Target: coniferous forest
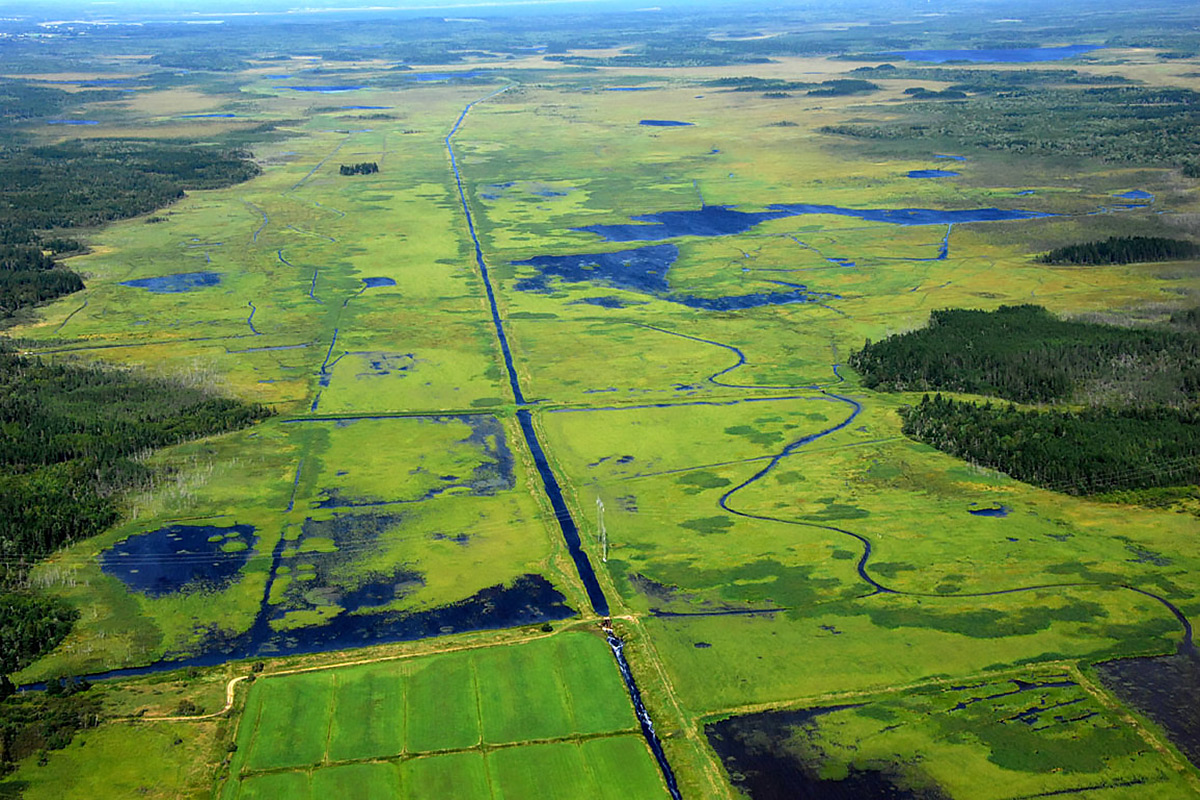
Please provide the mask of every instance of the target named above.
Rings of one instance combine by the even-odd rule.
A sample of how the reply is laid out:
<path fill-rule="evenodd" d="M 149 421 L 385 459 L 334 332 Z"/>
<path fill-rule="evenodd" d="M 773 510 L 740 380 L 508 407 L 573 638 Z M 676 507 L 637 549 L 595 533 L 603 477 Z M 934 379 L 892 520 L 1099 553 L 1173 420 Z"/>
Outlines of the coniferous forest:
<path fill-rule="evenodd" d="M 1050 251 L 1038 259 L 1042 263 L 1056 265 L 1068 264 L 1081 265 L 1101 265 L 1158 262 L 1193 258 L 1200 254 L 1200 246 L 1189 241 L 1169 238 L 1136 236 L 1132 237 L 1111 237 L 1103 241 L 1083 243 L 1061 247 Z"/>
<path fill-rule="evenodd" d="M 1002 306 L 993 312 L 965 309 L 933 311 L 927 327 L 871 343 L 850 357 L 849 364 L 862 375 L 867 387 L 891 391 L 952 391 L 988 395 L 1023 403 L 1071 402 L 1090 403 L 1123 391 L 1122 401 L 1140 405 L 1152 404 L 1187 405 L 1200 395 L 1200 333 L 1180 325 L 1158 328 L 1130 328 L 1059 319 L 1038 305 Z"/>
<path fill-rule="evenodd" d="M 957 457 L 1002 471 L 1019 480 L 1077 495 L 1195 484 L 1200 478 L 1200 340 L 1191 311 L 1175 315 L 1170 326 L 1151 329 L 1125 328 L 1057 318 L 1038 305 L 1002 306 L 997 311 L 945 310 L 932 312 L 928 327 L 867 344 L 849 359 L 868 387 L 889 391 L 951 391 L 994 396 L 1021 403 L 1078 403 L 1082 410 L 1021 410 L 1010 404 L 976 403 L 926 395 L 918 405 L 902 410 L 905 434 Z"/>
<path fill-rule="evenodd" d="M 938 394 L 902 411 L 905 434 L 972 463 L 1001 470 L 1017 480 L 1072 494 L 1092 494 L 1200 483 L 1200 411 L 1172 409 L 1087 409 L 1080 411 L 1023 411 L 1009 404 L 976 403 L 946 399 Z"/>

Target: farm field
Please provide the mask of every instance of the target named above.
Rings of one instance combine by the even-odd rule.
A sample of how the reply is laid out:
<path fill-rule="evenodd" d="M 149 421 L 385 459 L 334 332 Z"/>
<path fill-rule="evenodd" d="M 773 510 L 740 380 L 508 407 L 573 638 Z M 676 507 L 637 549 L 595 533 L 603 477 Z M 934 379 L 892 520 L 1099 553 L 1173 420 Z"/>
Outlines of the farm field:
<path fill-rule="evenodd" d="M 957 128 L 949 102 L 915 99 L 911 87 L 981 86 L 970 95 L 1000 105 L 1012 79 L 1045 91 L 1140 91 L 1200 92 L 1200 57 L 1115 45 L 1036 67 L 965 63 L 942 67 L 854 56 L 883 44 L 843 52 L 667 67 L 608 62 L 605 49 L 471 51 L 464 62 L 405 64 L 329 51 L 318 65 L 305 48 L 255 53 L 232 70 L 175 77 L 196 90 L 146 84 L 85 107 L 88 137 L 244 136 L 262 174 L 228 188 L 191 192 L 160 211 L 86 231 L 87 252 L 65 259 L 87 288 L 44 305 L 9 331 L 26 355 L 174 376 L 273 411 L 253 426 L 139 456 L 155 477 L 122 499 L 122 520 L 102 535 L 72 543 L 31 569 L 29 583 L 79 612 L 70 634 L 52 651 L 12 675 L 18 685 L 77 675 L 135 678 L 140 671 L 227 670 L 226 708 L 174 714 L 175 688 L 78 735 L 108 755 L 183 744 L 142 780 L 135 765 L 98 766 L 72 745 L 20 763 L 9 781 L 28 796 L 121 796 L 157 781 L 181 798 L 776 798 L 779 785 L 831 797 L 997 800 L 1041 797 L 1200 798 L 1200 734 L 1171 699 L 1200 697 L 1193 624 L 1200 616 L 1195 487 L 1161 500 L 1039 489 L 907 437 L 901 416 L 925 391 L 877 391 L 847 363 L 865 343 L 924 326 L 933 310 L 1037 304 L 1058 315 L 1132 326 L 1169 324 L 1200 298 L 1200 261 L 1061 266 L 1037 260 L 1047 249 L 1119 235 L 1197 236 L 1196 178 L 1171 164 L 984 146 Z M 936 103 L 943 133 L 850 135 L 909 123 L 915 102 Z M 813 87 L 868 78 L 875 88 L 846 94 Z"/>
<path fill-rule="evenodd" d="M 612 792 L 636 790 L 641 797 L 665 794 L 654 762 L 637 729 L 637 722 L 606 643 L 597 635 L 569 632 L 503 648 L 482 648 L 435 656 L 266 678 L 253 684 L 243 710 L 228 781 L 221 796 L 231 798 L 271 796 L 319 797 L 330 791 L 365 797 L 395 796 L 399 785 L 413 796 L 526 797 L 532 791 L 565 798 L 606 796 L 614 775 L 622 776 Z"/>

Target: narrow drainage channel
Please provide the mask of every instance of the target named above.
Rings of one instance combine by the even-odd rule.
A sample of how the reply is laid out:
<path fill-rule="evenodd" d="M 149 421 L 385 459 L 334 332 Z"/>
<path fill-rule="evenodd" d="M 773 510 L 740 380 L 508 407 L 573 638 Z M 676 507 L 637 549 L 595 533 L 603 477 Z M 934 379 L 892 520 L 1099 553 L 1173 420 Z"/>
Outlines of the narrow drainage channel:
<path fill-rule="evenodd" d="M 582 548 L 580 535 L 538 438 L 529 409 L 522 408 L 517 411 L 518 421 L 579 576 L 583 583 L 594 612 L 606 619 L 609 615 L 609 604 L 588 557 Z M 477 104 L 506 91 L 507 86 L 467 105 L 445 138 L 445 142 L 475 252 L 475 257 L 484 285 L 497 338 L 500 345 L 511 389 L 516 402 L 520 407 L 526 403 L 520 385 L 488 270 L 477 235 L 451 140 L 458 131 L 472 108 Z M 606 620 L 607 639 L 634 707 L 644 737 L 661 771 L 670 795 L 675 800 L 682 800 L 675 776 L 623 652 L 624 642 L 608 629 Z"/>

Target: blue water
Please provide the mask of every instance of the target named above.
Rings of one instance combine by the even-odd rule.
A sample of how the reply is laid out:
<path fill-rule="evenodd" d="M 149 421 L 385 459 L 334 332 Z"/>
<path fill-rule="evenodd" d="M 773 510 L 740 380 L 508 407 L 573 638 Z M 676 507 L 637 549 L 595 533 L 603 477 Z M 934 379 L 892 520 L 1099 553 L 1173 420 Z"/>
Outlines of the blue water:
<path fill-rule="evenodd" d="M 624 92 L 630 92 L 647 91 L 656 89 L 660 87 L 646 86 L 648 87 L 606 87 L 603 91 Z"/>
<path fill-rule="evenodd" d="M 667 301 L 698 309 L 723 311 L 755 308 L 765 306 L 819 301 L 833 296 L 810 292 L 805 285 L 768 281 L 787 288 L 783 291 L 764 292 L 713 298 L 672 292 L 666 276 L 680 254 L 674 244 L 665 244 L 609 253 L 590 253 L 559 256 L 540 256 L 527 260 L 510 262 L 515 266 L 531 266 L 538 270 L 536 275 L 516 281 L 515 288 L 522 291 L 547 292 L 551 290 L 550 279 L 555 278 L 571 283 L 590 282 L 657 296 Z M 612 302 L 618 298 L 589 298 L 583 301 L 607 307 L 621 307 Z"/>
<path fill-rule="evenodd" d="M 1046 213 L 1020 210 L 1005 210 L 990 208 L 947 211 L 932 209 L 850 209 L 827 205 L 799 204 L 771 204 L 765 212 L 742 212 L 728 206 L 704 206 L 700 209 L 661 212 L 630 217 L 639 224 L 592 225 L 574 229 L 594 233 L 611 242 L 656 241 L 682 236 L 718 236 L 742 233 L 765 221 L 802 215 L 821 214 L 853 217 L 867 221 L 903 225 L 957 224 L 971 222 L 1020 220 L 1052 216 Z"/>
<path fill-rule="evenodd" d="M 45 124 L 52 125 L 66 125 L 70 126 L 93 125 L 98 125 L 100 122 L 93 120 L 48 120 Z"/>
<path fill-rule="evenodd" d="M 391 286 L 396 286 L 396 281 L 389 277 L 369 277 L 361 279 L 366 288 L 373 288 Z"/>
<path fill-rule="evenodd" d="M 965 156 L 957 155 L 939 154 L 935 154 L 933 158 L 938 159 L 960 161 L 965 161 L 967 160 Z"/>
<path fill-rule="evenodd" d="M 1112 195 L 1115 197 L 1134 200 L 1148 200 L 1153 201 L 1155 197 L 1154 194 L 1141 190 L 1131 190 L 1125 192 Z"/>
<path fill-rule="evenodd" d="M 191 291 L 195 289 L 218 285 L 221 281 L 221 273 L 203 271 L 123 281 L 121 285 L 145 289 L 153 293 L 179 293 Z"/>
<path fill-rule="evenodd" d="M 388 110 L 394 108 L 390 106 L 364 105 L 350 105 L 339 107 L 341 110 Z"/>
<path fill-rule="evenodd" d="M 644 119 L 639 122 L 639 125 L 657 127 L 681 127 L 694 125 L 694 123 L 669 120 L 664 120 Z"/>
<path fill-rule="evenodd" d="M 237 114 L 229 113 L 207 113 L 203 114 L 196 114 L 182 115 L 180 119 L 222 118 L 235 118 Z"/>
<path fill-rule="evenodd" d="M 325 87 L 319 86 L 293 86 L 289 87 L 279 87 L 299 92 L 334 93 L 354 91 L 364 89 L 364 86 L 329 86 Z"/>
<path fill-rule="evenodd" d="M 928 170 L 914 170 L 907 173 L 907 178 L 920 179 L 927 179 L 949 177 L 955 177 L 961 175 L 958 172 L 933 169 Z"/>
<path fill-rule="evenodd" d="M 236 525 L 228 527 L 171 525 L 151 532 L 131 536 L 100 555 L 100 563 L 104 573 L 118 578 L 132 590 L 153 597 L 184 591 L 220 589 L 229 584 L 247 561 L 256 540 L 254 525 Z M 222 545 L 232 542 L 244 544 L 245 548 L 235 552 L 223 552 Z"/>
<path fill-rule="evenodd" d="M 988 517 L 1007 517 L 1011 509 L 1007 506 L 999 505 L 1001 506 L 973 509 L 969 509 L 969 513 L 975 516 Z"/>
<path fill-rule="evenodd" d="M 1030 196 L 1036 194 L 1036 190 L 1024 190 L 1016 192 L 1016 196 Z"/>
<path fill-rule="evenodd" d="M 1102 48 L 1096 45 L 1073 45 L 1061 47 L 963 50 L 915 50 L 892 52 L 884 55 L 899 57 L 909 61 L 940 63 L 948 61 L 991 62 L 1008 63 L 1027 63 L 1062 60 L 1075 57 Z"/>

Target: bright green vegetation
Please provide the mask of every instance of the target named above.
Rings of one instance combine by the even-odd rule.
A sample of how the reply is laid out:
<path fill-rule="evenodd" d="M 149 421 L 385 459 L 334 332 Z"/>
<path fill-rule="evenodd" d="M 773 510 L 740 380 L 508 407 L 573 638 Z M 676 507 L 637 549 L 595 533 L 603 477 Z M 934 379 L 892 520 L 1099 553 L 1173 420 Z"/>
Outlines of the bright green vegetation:
<path fill-rule="evenodd" d="M 1034 305 L 1002 306 L 993 312 L 959 309 L 932 312 L 928 327 L 871 343 L 852 355 L 849 363 L 862 374 L 865 386 L 892 391 L 952 391 L 991 395 L 1020 402 L 1049 402 L 1053 401 L 1186 404 L 1192 402 L 1200 389 L 1200 337 L 1188 330 L 1132 328 L 1061 319 Z"/>
<path fill-rule="evenodd" d="M 1200 412 L 1169 409 L 1091 409 L 1080 412 L 1030 411 L 946 400 L 939 394 L 901 412 L 905 434 L 972 463 L 1001 470 L 1015 479 L 1060 491 L 1088 494 L 1125 490 L 1200 484 Z"/>
<path fill-rule="evenodd" d="M 619 767 L 625 789 L 636 787 L 642 797 L 661 793 L 661 778 L 638 732 L 630 704 L 605 641 L 591 634 L 565 633 L 521 644 L 258 680 L 252 687 L 242 717 L 225 797 L 255 797 L 274 790 L 278 797 L 321 797 L 321 786 L 373 796 L 399 781 L 416 796 L 529 797 L 530 780 L 545 786 L 542 795 L 565 798 L 607 796 L 596 789 Z"/>
<path fill-rule="evenodd" d="M 1052 250 L 1042 257 L 1042 262 L 1049 264 L 1080 264 L 1084 265 L 1117 264 L 1182 260 L 1196 257 L 1200 252 L 1200 246 L 1186 240 L 1157 237 L 1111 237 L 1103 241 L 1071 245 Z"/>

